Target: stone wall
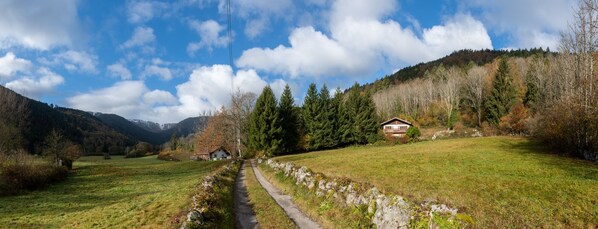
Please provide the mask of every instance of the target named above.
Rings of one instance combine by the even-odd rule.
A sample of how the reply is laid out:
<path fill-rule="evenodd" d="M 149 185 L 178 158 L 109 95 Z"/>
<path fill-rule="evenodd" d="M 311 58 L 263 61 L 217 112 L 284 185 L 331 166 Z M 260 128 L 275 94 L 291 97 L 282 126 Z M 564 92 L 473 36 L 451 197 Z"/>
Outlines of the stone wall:
<path fill-rule="evenodd" d="M 231 197 L 235 178 L 240 168 L 241 162 L 233 160 L 228 164 L 219 169 L 210 175 L 204 177 L 198 186 L 196 192 L 192 197 L 192 206 L 186 216 L 186 220 L 182 224 L 180 228 L 182 229 L 199 228 L 211 228 L 221 222 L 223 216 L 218 210 L 227 206 L 219 206 L 224 204 L 223 201 L 228 198 L 221 195 L 228 195 L 225 193 L 220 193 L 224 190 L 229 190 Z M 218 192 L 214 190 L 220 190 Z"/>
<path fill-rule="evenodd" d="M 284 163 L 269 159 L 264 163 L 268 166 L 276 171 L 284 173 L 285 176 L 293 179 L 296 185 L 309 189 L 310 192 L 322 198 L 332 198 L 343 207 L 367 207 L 367 214 L 371 215 L 372 224 L 379 228 L 397 228 L 426 227 L 430 228 L 449 227 L 464 227 L 468 224 L 462 218 L 470 218 L 463 214 L 458 214 L 458 209 L 451 208 L 443 204 L 438 204 L 431 201 L 427 201 L 423 203 L 415 203 L 397 195 L 390 195 L 382 193 L 375 187 L 370 186 L 352 181 L 347 179 L 335 178 L 327 178 L 322 174 L 313 172 L 304 166 L 300 168 L 289 162 Z M 259 159 L 257 163 L 263 163 L 264 160 Z"/>

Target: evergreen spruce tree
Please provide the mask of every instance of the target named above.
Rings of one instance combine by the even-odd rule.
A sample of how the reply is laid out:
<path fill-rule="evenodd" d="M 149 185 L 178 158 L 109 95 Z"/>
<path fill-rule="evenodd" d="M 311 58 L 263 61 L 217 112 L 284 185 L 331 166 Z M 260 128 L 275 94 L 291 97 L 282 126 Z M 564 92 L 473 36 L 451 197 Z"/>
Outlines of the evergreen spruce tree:
<path fill-rule="evenodd" d="M 306 97 L 305 95 L 302 111 L 303 124 L 306 144 L 306 150 L 314 150 L 313 144 L 314 134 L 316 129 L 315 122 L 316 117 L 319 111 L 319 103 L 318 105 L 319 97 L 318 92 L 315 84 L 311 83 L 308 89 Z"/>
<path fill-rule="evenodd" d="M 495 125 L 498 125 L 500 118 L 508 114 L 509 111 L 513 104 L 515 96 L 515 88 L 512 81 L 508 64 L 506 59 L 501 59 L 499 63 L 499 67 L 492 85 L 491 93 L 487 99 L 485 103 L 485 107 L 487 112 L 487 120 Z"/>
<path fill-rule="evenodd" d="M 334 146 L 339 146 L 343 145 L 342 140 L 342 133 L 341 129 L 343 128 L 344 110 L 343 94 L 339 87 L 337 88 L 334 96 L 331 101 L 332 122 L 333 130 L 333 134 L 332 138 Z"/>
<path fill-rule="evenodd" d="M 346 129 L 344 129 L 342 134 L 344 141 L 348 144 L 357 144 L 361 134 L 360 126 L 359 125 L 360 119 L 359 115 L 361 107 L 361 98 L 359 90 L 359 84 L 355 83 L 355 85 L 349 90 L 347 99 L 345 102 L 345 114 L 348 118 L 349 124 Z"/>
<path fill-rule="evenodd" d="M 299 122 L 297 113 L 294 104 L 294 99 L 290 87 L 286 85 L 282 94 L 279 104 L 279 112 L 281 119 L 282 135 L 282 139 L 281 152 L 286 153 L 292 152 L 297 149 L 297 145 L 299 140 Z"/>
<path fill-rule="evenodd" d="M 249 139 L 249 145 L 254 150 L 263 151 L 268 156 L 273 156 L 280 153 L 280 149 L 282 140 L 282 129 L 279 115 L 277 107 L 277 102 L 273 92 L 269 86 L 266 86 L 256 102 L 255 108 L 251 114 L 250 120 Z"/>
<path fill-rule="evenodd" d="M 360 108 L 359 112 L 357 116 L 358 120 L 357 121 L 360 131 L 359 137 L 356 142 L 360 144 L 372 143 L 377 140 L 377 134 L 379 129 L 378 122 L 378 117 L 377 119 L 375 104 L 370 93 L 365 93 L 365 95 L 360 96 Z"/>
<path fill-rule="evenodd" d="M 525 82 L 527 90 L 526 91 L 523 102 L 526 107 L 531 108 L 533 109 L 538 101 L 539 101 L 540 94 L 539 85 L 539 81 L 538 77 L 533 74 L 533 66 L 532 64 L 532 68 L 529 69 L 526 75 Z"/>
<path fill-rule="evenodd" d="M 319 108 L 316 116 L 314 122 L 315 129 L 313 133 L 313 148 L 315 149 L 330 148 L 335 146 L 334 135 L 334 125 L 333 127 L 334 117 L 333 108 L 331 105 L 331 101 L 328 89 L 324 84 L 320 90 L 318 101 L 318 106 Z"/>

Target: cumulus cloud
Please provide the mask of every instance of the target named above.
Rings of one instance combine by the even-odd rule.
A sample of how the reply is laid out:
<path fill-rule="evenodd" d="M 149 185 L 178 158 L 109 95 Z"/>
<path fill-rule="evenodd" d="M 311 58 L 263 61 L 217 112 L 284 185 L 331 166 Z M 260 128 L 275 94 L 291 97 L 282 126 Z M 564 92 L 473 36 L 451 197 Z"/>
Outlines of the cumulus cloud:
<path fill-rule="evenodd" d="M 149 46 L 147 46 L 153 44 L 156 40 L 156 38 L 154 34 L 154 30 L 152 29 L 153 28 L 140 26 L 141 27 L 136 27 L 131 38 L 123 43 L 120 47 L 127 49 L 127 48 L 140 47 L 147 53 L 148 52 L 153 52 L 153 47 Z"/>
<path fill-rule="evenodd" d="M 154 105 L 155 104 L 164 104 L 166 105 L 175 104 L 177 100 L 171 93 L 166 91 L 160 90 L 153 90 L 143 95 L 143 102 Z"/>
<path fill-rule="evenodd" d="M 128 10 L 128 21 L 132 23 L 146 22 L 153 18 L 153 6 L 151 2 L 131 2 L 127 10 Z"/>
<path fill-rule="evenodd" d="M 154 1 L 130 1 L 127 5 L 127 18 L 130 23 L 136 24 L 140 23 L 144 23 L 150 20 L 159 15 L 169 7 L 166 3 Z"/>
<path fill-rule="evenodd" d="M 67 99 L 67 103 L 72 107 L 78 109 L 89 111 L 118 114 L 129 118 L 138 112 L 143 112 L 147 109 L 145 104 L 141 103 L 141 98 L 148 90 L 143 81 L 120 81 L 109 87 L 74 96 Z"/>
<path fill-rule="evenodd" d="M 98 63 L 98 58 L 96 55 L 88 53 L 84 51 L 79 51 L 69 50 L 53 55 L 52 60 L 48 60 L 43 58 L 39 61 L 46 64 L 56 65 L 60 64 L 67 70 L 72 72 L 97 73 L 98 71 L 96 67 Z"/>
<path fill-rule="evenodd" d="M 77 39 L 79 29 L 76 0 L 58 0 L 54 1 L 38 0 L 30 1 L 10 0 L 0 2 L 0 48 L 9 48 L 15 46 L 23 46 L 27 48 L 46 50 L 58 46 L 71 46 Z"/>
<path fill-rule="evenodd" d="M 274 19 L 289 17 L 295 6 L 293 0 L 279 0 L 275 1 L 269 0 L 240 0 L 236 1 L 232 1 L 232 8 L 234 11 L 234 15 L 240 17 L 247 24 L 244 31 L 246 36 L 252 39 L 260 35 L 269 28 L 270 23 Z M 220 13 L 225 14 L 226 12 L 226 1 L 220 0 L 219 3 L 219 9 Z"/>
<path fill-rule="evenodd" d="M 200 41 L 190 43 L 187 47 L 187 52 L 192 56 L 197 51 L 203 48 L 206 48 L 211 51 L 215 47 L 225 47 L 227 43 L 228 39 L 225 33 L 221 35 L 225 28 L 217 22 L 213 20 L 209 20 L 201 22 L 196 20 L 189 22 L 189 26 L 194 30 L 195 30 L 200 37 Z"/>
<path fill-rule="evenodd" d="M 47 93 L 52 92 L 55 87 L 59 85 L 64 83 L 64 78 L 46 68 L 41 68 L 36 72 L 39 77 L 24 77 L 8 82 L 5 86 L 25 96 L 33 98 L 38 99 L 43 95 Z"/>
<path fill-rule="evenodd" d="M 256 69 L 268 72 L 287 75 L 293 78 L 304 76 L 318 77 L 325 76 L 338 76 L 342 75 L 353 76 L 374 73 L 386 61 L 392 65 L 403 64 L 413 64 L 441 57 L 455 50 L 468 48 L 473 49 L 492 48 L 492 43 L 483 24 L 467 14 L 458 14 L 445 20 L 443 24 L 424 29 L 420 37 L 409 28 L 402 27 L 397 21 L 383 19 L 395 6 L 395 1 L 389 0 L 376 0 L 376 4 L 364 0 L 356 1 L 338 0 L 333 4 L 328 25 L 330 31 L 328 35 L 309 26 L 294 29 L 289 37 L 289 46 L 280 45 L 275 48 L 254 48 L 244 51 L 236 63 L 239 67 Z"/>
<path fill-rule="evenodd" d="M 67 99 L 67 103 L 72 107 L 84 110 L 118 114 L 128 118 L 135 118 L 164 123 L 177 122 L 188 117 L 197 116 L 206 111 L 214 111 L 230 102 L 231 83 L 242 92 L 260 93 L 264 86 L 270 85 L 277 94 L 281 93 L 286 82 L 278 79 L 269 84 L 253 70 L 240 70 L 234 75 L 230 66 L 224 65 L 202 66 L 194 70 L 187 81 L 176 86 L 176 97 L 169 92 L 161 90 L 150 91 L 142 81 L 124 81 L 116 83 L 112 86 L 77 95 Z"/>
<path fill-rule="evenodd" d="M 141 77 L 144 78 L 150 76 L 157 76 L 166 81 L 171 79 L 173 78 L 172 73 L 169 68 L 165 67 L 161 67 L 157 65 L 153 64 L 151 65 L 147 65 L 144 70 L 141 74 Z"/>
<path fill-rule="evenodd" d="M 567 23 L 572 19 L 571 17 L 573 10 L 577 4 L 577 0 L 558 0 L 548 1 L 522 0 L 485 1 L 481 0 L 468 0 L 459 2 L 464 11 L 478 12 L 481 19 L 489 30 L 499 35 L 506 35 L 509 39 L 507 46 L 511 46 L 523 48 L 538 47 L 544 47 L 548 46 L 553 49 L 557 48 L 560 37 L 560 32 L 567 29 Z"/>
<path fill-rule="evenodd" d="M 177 86 L 177 94 L 181 105 L 172 107 L 162 111 L 163 114 L 167 114 L 169 110 L 185 116 L 193 116 L 198 115 L 202 112 L 208 110 L 215 110 L 222 106 L 227 104 L 230 99 L 231 86 L 235 85 L 244 92 L 255 92 L 260 90 L 268 84 L 257 75 L 256 71 L 248 70 L 243 70 L 239 71 L 234 76 L 230 66 L 224 65 L 216 65 L 208 67 L 201 67 L 193 71 L 190 76 L 188 81 Z"/>
<path fill-rule="evenodd" d="M 0 81 L 5 80 L 11 79 L 13 76 L 19 72 L 23 73 L 27 72 L 31 69 L 32 65 L 30 61 L 22 58 L 17 58 L 14 53 L 8 52 L 2 57 L 0 57 Z"/>
<path fill-rule="evenodd" d="M 123 80 L 128 80 L 132 79 L 132 74 L 128 68 L 121 63 L 117 63 L 107 66 L 108 74 L 112 77 L 118 77 Z"/>

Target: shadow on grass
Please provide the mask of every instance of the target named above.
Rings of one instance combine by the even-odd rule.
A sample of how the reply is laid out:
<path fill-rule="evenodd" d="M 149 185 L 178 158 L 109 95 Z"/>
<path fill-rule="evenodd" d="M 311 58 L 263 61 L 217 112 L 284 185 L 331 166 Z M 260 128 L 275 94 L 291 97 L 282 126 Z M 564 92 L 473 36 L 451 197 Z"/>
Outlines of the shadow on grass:
<path fill-rule="evenodd" d="M 567 173 L 567 174 L 578 178 L 598 181 L 598 163 L 593 162 L 568 154 L 563 154 L 555 153 L 555 151 L 547 146 L 540 143 L 532 139 L 525 141 L 510 141 L 505 139 L 501 141 L 501 144 L 511 152 L 515 152 L 529 157 L 528 158 L 543 164 L 548 168 L 555 168 Z"/>

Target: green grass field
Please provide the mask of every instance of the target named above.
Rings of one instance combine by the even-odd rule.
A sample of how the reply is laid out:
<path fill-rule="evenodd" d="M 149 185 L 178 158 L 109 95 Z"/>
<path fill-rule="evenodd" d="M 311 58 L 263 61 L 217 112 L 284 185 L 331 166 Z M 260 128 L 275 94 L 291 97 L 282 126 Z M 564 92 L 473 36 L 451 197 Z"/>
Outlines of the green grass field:
<path fill-rule="evenodd" d="M 288 228 L 296 228 L 295 224 L 289 218 L 284 211 L 260 184 L 255 175 L 252 169 L 251 164 L 247 161 L 245 164 L 245 182 L 247 189 L 249 199 L 251 203 L 260 227 L 265 229 Z"/>
<path fill-rule="evenodd" d="M 46 189 L 31 192 L 18 196 L 0 197 L 0 228 L 159 228 L 172 227 L 170 220 L 190 206 L 190 197 L 196 184 L 200 182 L 201 178 L 219 166 L 228 162 L 168 162 L 157 160 L 155 156 L 142 158 L 128 159 L 113 156 L 111 160 L 104 160 L 99 157 L 83 157 L 74 164 L 76 173 L 72 175 L 64 182 L 52 185 Z"/>
<path fill-rule="evenodd" d="M 336 177 L 347 177 L 356 181 L 369 183 L 388 193 L 400 194 L 414 201 L 423 201 L 430 198 L 457 208 L 473 217 L 478 228 L 529 227 L 560 227 L 593 228 L 598 226 L 598 164 L 577 159 L 550 154 L 539 144 L 524 138 L 506 137 L 477 138 L 450 139 L 395 146 L 372 146 L 356 147 L 286 156 L 275 158 L 281 161 L 291 161 L 298 165 L 304 165 L 317 172 Z"/>

